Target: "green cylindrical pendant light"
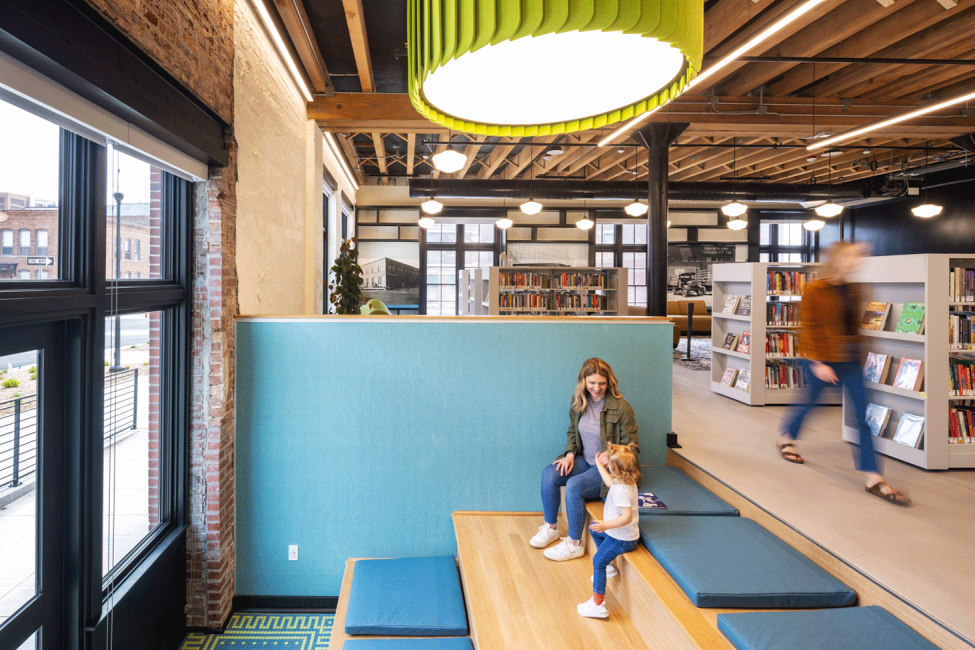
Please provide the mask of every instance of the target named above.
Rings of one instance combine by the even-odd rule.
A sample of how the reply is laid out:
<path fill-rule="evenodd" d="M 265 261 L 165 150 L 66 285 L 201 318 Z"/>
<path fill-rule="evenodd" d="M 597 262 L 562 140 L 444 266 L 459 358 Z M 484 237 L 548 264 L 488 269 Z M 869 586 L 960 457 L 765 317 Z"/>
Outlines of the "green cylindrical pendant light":
<path fill-rule="evenodd" d="M 409 0 L 409 93 L 414 107 L 428 119 L 449 129 L 482 135 L 514 137 L 559 134 L 601 127 L 648 112 L 678 95 L 700 70 L 703 53 L 703 0 Z"/>

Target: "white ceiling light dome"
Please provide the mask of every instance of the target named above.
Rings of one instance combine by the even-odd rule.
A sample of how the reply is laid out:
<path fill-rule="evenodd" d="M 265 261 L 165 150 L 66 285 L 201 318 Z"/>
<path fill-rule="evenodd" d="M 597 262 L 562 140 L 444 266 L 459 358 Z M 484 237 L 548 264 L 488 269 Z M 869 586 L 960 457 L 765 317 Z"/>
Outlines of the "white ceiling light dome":
<path fill-rule="evenodd" d="M 596 223 L 587 217 L 586 217 L 576 222 L 576 227 L 582 230 L 590 230 Z"/>
<path fill-rule="evenodd" d="M 741 230 L 747 227 L 748 223 L 747 220 L 738 217 L 729 221 L 727 225 L 730 229 L 735 230 Z"/>
<path fill-rule="evenodd" d="M 520 208 L 523 213 L 529 215 L 534 215 L 539 213 L 543 209 L 543 205 L 531 199 L 528 201 L 522 204 L 521 204 Z"/>
<path fill-rule="evenodd" d="M 507 217 L 499 218 L 495 223 L 496 227 L 500 229 L 505 230 L 511 227 L 515 223 L 511 219 Z"/>
<path fill-rule="evenodd" d="M 820 230 L 825 226 L 825 222 L 820 219 L 810 219 L 802 224 L 804 229 L 814 232 Z"/>
<path fill-rule="evenodd" d="M 730 217 L 738 217 L 746 213 L 748 209 L 748 206 L 736 200 L 721 207 L 722 213 Z"/>
<path fill-rule="evenodd" d="M 466 156 L 458 151 L 448 147 L 447 149 L 433 156 L 432 160 L 436 169 L 444 173 L 453 173 L 458 171 L 463 168 L 466 163 Z"/>
<path fill-rule="evenodd" d="M 649 208 L 647 204 L 634 200 L 635 201 L 625 206 L 624 210 L 629 216 L 638 217 L 647 213 Z"/>
<path fill-rule="evenodd" d="M 943 209 L 943 206 L 927 203 L 916 206 L 912 209 L 912 213 L 916 216 L 922 218 L 931 218 L 940 215 Z"/>
<path fill-rule="evenodd" d="M 830 200 L 823 204 L 815 208 L 816 214 L 822 217 L 831 218 L 837 216 L 842 213 L 844 208 L 840 205 Z"/>
<path fill-rule="evenodd" d="M 435 225 L 436 221 L 432 218 L 427 216 L 423 216 L 418 220 L 418 224 L 420 227 L 425 229 Z"/>
<path fill-rule="evenodd" d="M 422 203 L 420 206 L 423 211 L 428 214 L 436 214 L 440 212 L 444 207 L 442 203 L 431 197 Z"/>

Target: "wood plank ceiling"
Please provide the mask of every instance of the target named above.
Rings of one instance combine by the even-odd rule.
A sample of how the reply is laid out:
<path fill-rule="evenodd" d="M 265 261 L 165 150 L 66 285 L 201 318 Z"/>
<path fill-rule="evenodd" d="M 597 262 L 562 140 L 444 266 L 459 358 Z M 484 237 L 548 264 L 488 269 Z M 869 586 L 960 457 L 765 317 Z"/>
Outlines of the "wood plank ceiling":
<path fill-rule="evenodd" d="M 975 66 L 970 64 L 892 63 L 855 63 L 862 58 L 975 60 L 975 0 L 827 0 L 776 36 L 772 45 L 747 54 L 766 61 L 734 63 L 715 75 L 711 86 L 684 96 L 653 115 L 648 121 L 678 121 L 691 123 L 670 151 L 670 177 L 676 181 L 719 181 L 739 177 L 755 181 L 801 183 L 831 178 L 833 182 L 846 182 L 929 163 L 963 160 L 969 154 L 947 139 L 975 132 L 975 111 L 963 105 L 876 132 L 811 157 L 804 147 L 812 140 L 975 89 Z M 448 133 L 417 115 L 406 96 L 406 0 L 304 0 L 273 0 L 317 94 L 308 111 L 324 131 L 335 133 L 359 179 L 438 175 L 429 158 L 446 147 Z M 450 133 L 450 142 L 468 157 L 464 168 L 450 178 L 507 179 L 535 177 L 610 180 L 638 179 L 646 175 L 646 155 L 628 135 L 609 148 L 593 146 L 613 129 L 608 128 L 561 136 L 513 139 Z M 802 2 L 798 0 L 705 0 L 705 63 L 716 61 Z M 815 63 L 783 60 L 796 58 L 832 59 Z"/>

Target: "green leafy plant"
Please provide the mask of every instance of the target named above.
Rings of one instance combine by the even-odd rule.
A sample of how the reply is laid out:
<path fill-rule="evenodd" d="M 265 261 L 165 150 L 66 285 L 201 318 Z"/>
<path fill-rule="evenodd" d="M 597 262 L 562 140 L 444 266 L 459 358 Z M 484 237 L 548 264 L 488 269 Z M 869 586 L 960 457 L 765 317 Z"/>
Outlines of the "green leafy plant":
<path fill-rule="evenodd" d="M 343 242 L 340 249 L 340 253 L 331 269 L 332 280 L 328 285 L 330 305 L 336 314 L 358 314 L 360 306 L 364 299 L 361 289 L 363 283 L 362 270 L 358 262 L 358 251 L 354 246 L 358 239 L 354 237 Z"/>
<path fill-rule="evenodd" d="M 34 374 L 36 374 L 38 370 L 36 365 L 32 365 L 29 369 L 29 373 Z"/>
<path fill-rule="evenodd" d="M 0 385 L 4 388 L 15 388 L 20 386 L 20 381 L 14 378 L 10 378 L 3 381 Z"/>
<path fill-rule="evenodd" d="M 14 393 L 13 396 L 13 398 L 18 398 L 22 396 L 21 393 Z"/>
<path fill-rule="evenodd" d="M 104 363 L 104 366 L 107 367 L 109 366 L 109 361 L 106 360 Z"/>

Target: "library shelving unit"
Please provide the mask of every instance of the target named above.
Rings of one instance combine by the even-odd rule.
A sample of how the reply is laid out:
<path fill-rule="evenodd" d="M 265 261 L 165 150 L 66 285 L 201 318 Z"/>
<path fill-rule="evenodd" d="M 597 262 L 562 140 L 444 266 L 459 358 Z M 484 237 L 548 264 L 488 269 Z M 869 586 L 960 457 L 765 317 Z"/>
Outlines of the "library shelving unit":
<path fill-rule="evenodd" d="M 616 316 L 626 312 L 626 268 L 536 266 L 490 267 L 489 314 L 494 315 L 597 315 Z"/>
<path fill-rule="evenodd" d="M 489 278 L 485 277 L 485 269 L 481 268 L 467 269 L 458 272 L 459 277 L 458 292 L 458 315 L 487 315 L 489 307 L 488 301 Z"/>
<path fill-rule="evenodd" d="M 712 391 L 750 405 L 795 404 L 804 400 L 805 390 L 797 388 L 769 388 L 765 387 L 766 361 L 774 359 L 793 359 L 801 357 L 766 354 L 766 336 L 770 333 L 798 334 L 798 325 L 776 325 L 767 323 L 769 304 L 801 304 L 801 291 L 781 288 L 769 288 L 768 281 L 769 273 L 802 273 L 808 279 L 818 264 L 755 263 L 713 264 L 712 355 L 711 385 Z M 732 295 L 751 296 L 751 315 L 727 314 L 721 313 L 727 297 Z M 748 391 L 722 384 L 721 380 L 727 369 L 748 370 L 751 378 Z M 727 334 L 740 335 L 745 332 L 751 332 L 751 351 L 747 354 L 722 348 Z M 825 389 L 818 402 L 822 404 L 841 404 L 840 389 Z"/>
<path fill-rule="evenodd" d="M 948 282 L 953 268 L 975 269 L 975 255 L 920 254 L 868 258 L 853 279 L 863 285 L 865 300 L 891 303 L 890 313 L 882 330 L 859 330 L 864 340 L 863 353 L 874 352 L 892 356 L 892 362 L 884 384 L 866 382 L 868 402 L 891 408 L 890 418 L 882 434 L 875 439 L 875 449 L 880 453 L 926 469 L 975 468 L 975 444 L 950 444 L 949 409 L 954 401 L 975 399 L 971 396 L 953 396 L 949 394 L 949 354 L 958 350 L 949 340 L 949 316 L 952 311 L 975 311 L 975 295 L 958 300 Z M 920 391 L 905 390 L 891 386 L 901 357 L 923 360 L 924 379 Z M 894 442 L 893 437 L 903 412 L 924 417 L 923 433 L 917 448 Z M 903 306 L 907 301 L 925 304 L 924 329 L 922 335 L 895 332 Z M 848 399 L 843 400 L 844 440 L 855 443 L 858 439 L 855 417 Z M 864 313 L 865 305 L 861 305 L 860 316 Z"/>

